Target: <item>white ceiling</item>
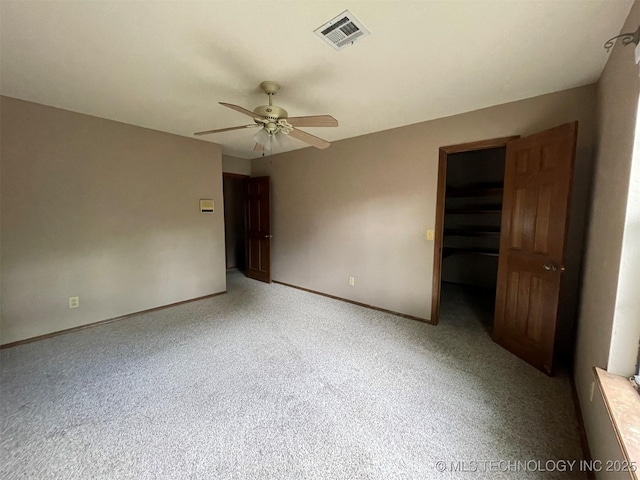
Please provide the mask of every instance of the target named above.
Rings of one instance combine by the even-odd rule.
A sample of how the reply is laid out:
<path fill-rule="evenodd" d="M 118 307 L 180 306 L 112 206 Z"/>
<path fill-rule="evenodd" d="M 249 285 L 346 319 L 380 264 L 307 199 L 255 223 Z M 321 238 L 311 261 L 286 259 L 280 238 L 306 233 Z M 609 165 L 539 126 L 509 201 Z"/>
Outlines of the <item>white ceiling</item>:
<path fill-rule="evenodd" d="M 602 46 L 608 38 L 618 34 L 633 0 L 453 1 L 266 1 L 262 0 L 189 2 L 109 1 L 0 1 L 0 94 L 189 137 L 193 132 L 252 123 L 250 118 L 216 104 L 221 100 L 251 109 L 267 102 L 257 85 L 264 80 L 277 80 L 283 87 L 273 102 L 287 109 L 290 116 L 331 114 L 341 122 L 338 128 L 306 128 L 302 130 L 333 141 L 596 82 L 608 57 Z M 335 52 L 312 31 L 344 10 L 348 9 L 373 33 L 352 46 Z M 240 130 L 201 138 L 221 144 L 226 154 L 252 159 L 254 130 Z M 303 148 L 307 145 L 292 139 L 290 149 Z"/>

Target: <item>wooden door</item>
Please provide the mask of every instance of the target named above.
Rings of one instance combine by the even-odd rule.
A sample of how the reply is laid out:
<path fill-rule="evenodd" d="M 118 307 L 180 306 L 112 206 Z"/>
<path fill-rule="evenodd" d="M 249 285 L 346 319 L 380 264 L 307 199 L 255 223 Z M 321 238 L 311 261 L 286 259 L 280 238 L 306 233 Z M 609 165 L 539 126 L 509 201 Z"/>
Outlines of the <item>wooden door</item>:
<path fill-rule="evenodd" d="M 567 229 L 570 194 L 577 135 L 577 121 L 533 135 L 509 142 L 506 151 L 505 177 L 494 331 L 494 340 L 516 355 L 548 374 L 553 374 L 554 344 Z"/>
<path fill-rule="evenodd" d="M 247 277 L 265 282 L 271 283 L 271 242 L 270 205 L 270 177 L 258 177 L 248 179 L 247 220 L 247 246 L 246 273 Z"/>

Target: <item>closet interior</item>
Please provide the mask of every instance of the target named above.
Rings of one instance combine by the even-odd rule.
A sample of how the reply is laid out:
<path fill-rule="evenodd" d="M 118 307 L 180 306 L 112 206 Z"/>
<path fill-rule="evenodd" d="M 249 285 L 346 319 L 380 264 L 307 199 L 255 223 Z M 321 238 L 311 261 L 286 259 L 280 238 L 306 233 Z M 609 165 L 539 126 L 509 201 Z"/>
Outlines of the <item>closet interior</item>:
<path fill-rule="evenodd" d="M 447 160 L 442 253 L 441 292 L 441 308 L 449 310 L 472 311 L 490 332 L 493 321 L 498 265 L 505 161 L 505 147 L 500 147 L 474 151 L 449 154 Z"/>

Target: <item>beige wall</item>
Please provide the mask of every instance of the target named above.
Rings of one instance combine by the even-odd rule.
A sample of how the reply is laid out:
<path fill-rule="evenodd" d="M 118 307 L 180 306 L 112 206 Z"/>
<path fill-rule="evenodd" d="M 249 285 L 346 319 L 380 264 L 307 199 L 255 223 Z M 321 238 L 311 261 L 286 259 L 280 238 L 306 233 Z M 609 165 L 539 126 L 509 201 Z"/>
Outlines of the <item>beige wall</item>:
<path fill-rule="evenodd" d="M 251 160 L 227 155 L 222 155 L 222 172 L 227 173 L 231 173 L 250 176 L 251 174 Z"/>
<path fill-rule="evenodd" d="M 226 290 L 224 249 L 221 154 L 219 145 L 159 132 L 9 98 L 2 96 L 1 101 L 1 272 L 2 306 L 1 342 L 6 343 Z M 199 213 L 199 198 L 214 198 L 217 212 L 211 216 Z M 69 296 L 80 296 L 80 309 L 68 309 Z"/>
<path fill-rule="evenodd" d="M 575 211 L 571 223 L 573 240 L 567 278 L 576 285 L 582 242 L 574 240 L 581 237 L 591 160 L 595 86 L 591 85 L 436 120 L 336 142 L 326 150 L 309 148 L 253 160 L 252 175 L 270 175 L 272 180 L 273 276 L 276 280 L 421 318 L 430 317 L 434 242 L 426 240 L 426 229 L 434 227 L 438 153 L 441 146 L 514 135 L 526 135 L 573 120 L 581 121 L 574 198 Z M 348 276 L 355 276 L 355 287 L 348 286 Z"/>
<path fill-rule="evenodd" d="M 595 399 L 591 402 L 590 397 L 593 379 L 592 366 L 608 368 L 610 363 L 610 348 L 616 349 L 616 340 L 626 342 L 631 352 L 625 368 L 613 368 L 614 372 L 631 374 L 640 326 L 637 286 L 640 281 L 638 250 L 640 242 L 638 224 L 628 224 L 625 230 L 627 203 L 633 151 L 640 83 L 632 46 L 624 48 L 619 42 L 611 53 L 597 87 L 598 115 L 597 146 L 595 150 L 593 191 L 586 248 L 575 365 L 575 379 L 592 454 L 597 459 L 619 459 L 621 454 L 611 428 L 609 419 L 596 387 Z M 640 22 L 640 4 L 636 1 L 621 32 L 634 31 Z M 623 261 L 623 236 L 625 236 L 627 261 Z M 598 478 L 629 478 L 623 475 L 608 477 L 604 473 Z M 628 213 L 637 215 L 637 204 Z M 612 339 L 614 319 L 617 315 L 616 329 Z M 623 305 L 618 301 L 622 295 Z"/>

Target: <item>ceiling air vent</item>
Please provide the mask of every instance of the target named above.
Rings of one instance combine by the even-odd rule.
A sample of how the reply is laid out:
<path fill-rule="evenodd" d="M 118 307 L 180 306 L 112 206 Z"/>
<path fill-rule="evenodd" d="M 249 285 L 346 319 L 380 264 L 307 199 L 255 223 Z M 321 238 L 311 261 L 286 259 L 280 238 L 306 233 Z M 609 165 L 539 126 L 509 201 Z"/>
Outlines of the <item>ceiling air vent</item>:
<path fill-rule="evenodd" d="M 354 43 L 358 39 L 370 35 L 370 32 L 357 20 L 353 14 L 347 10 L 315 30 L 313 31 L 321 38 L 335 49 L 339 50 Z"/>

